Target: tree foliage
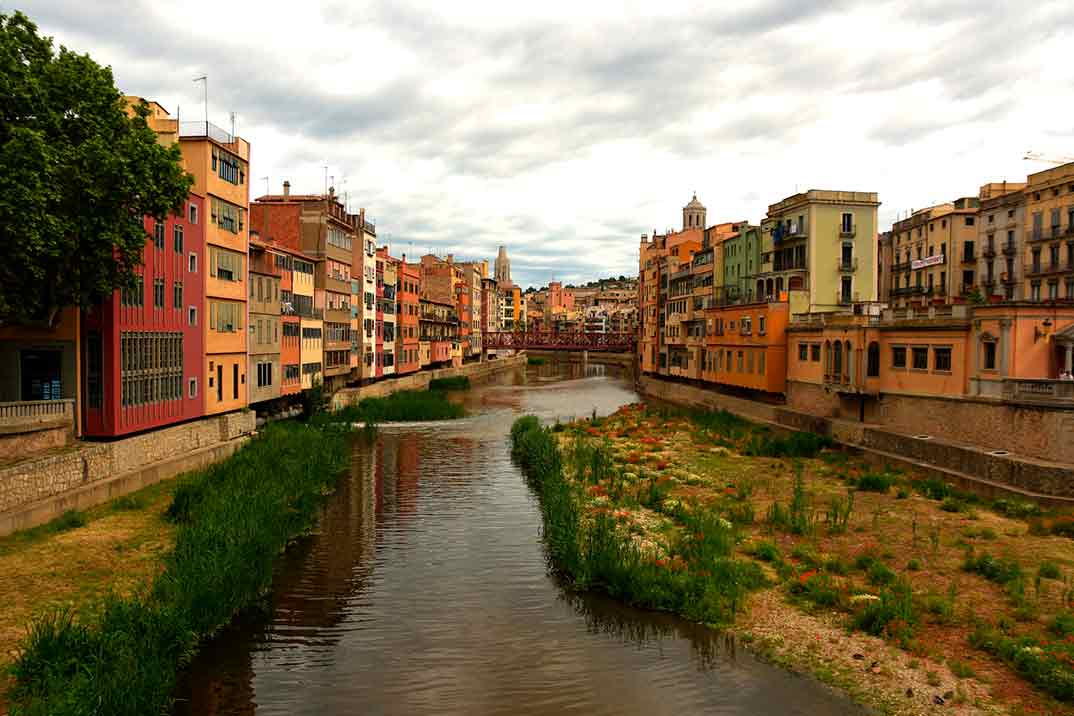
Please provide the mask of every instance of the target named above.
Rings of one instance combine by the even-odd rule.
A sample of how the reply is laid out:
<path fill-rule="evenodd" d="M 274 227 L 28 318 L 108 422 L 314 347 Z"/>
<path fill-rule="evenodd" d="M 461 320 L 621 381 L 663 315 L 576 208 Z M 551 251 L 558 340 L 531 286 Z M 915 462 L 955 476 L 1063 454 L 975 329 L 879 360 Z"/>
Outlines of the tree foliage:
<path fill-rule="evenodd" d="M 131 116 L 109 68 L 98 65 L 89 56 L 54 47 L 51 38 L 39 36 L 35 23 L 18 11 L 12 15 L 0 14 L 0 165 L 0 241 L 6 256 L 0 264 L 0 323 L 52 321 L 61 307 L 91 307 L 132 280 L 133 269 L 141 263 L 147 237 L 144 221 L 146 215 L 161 219 L 181 208 L 193 180 L 181 169 L 179 146 L 163 147 L 146 121 L 148 108 L 139 105 Z"/>

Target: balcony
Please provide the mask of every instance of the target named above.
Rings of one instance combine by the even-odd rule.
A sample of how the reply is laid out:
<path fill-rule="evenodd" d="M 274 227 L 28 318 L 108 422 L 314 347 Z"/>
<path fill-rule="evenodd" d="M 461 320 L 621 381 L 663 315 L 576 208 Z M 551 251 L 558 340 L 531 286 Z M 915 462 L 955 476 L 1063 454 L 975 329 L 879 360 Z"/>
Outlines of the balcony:
<path fill-rule="evenodd" d="M 853 301 L 851 294 L 846 293 L 841 290 L 836 290 L 836 305 L 850 305 Z"/>
<path fill-rule="evenodd" d="M 911 271 L 911 262 L 907 262 L 897 263 L 899 262 L 892 264 L 892 273 L 898 273 L 904 271 Z"/>
<path fill-rule="evenodd" d="M 1002 272 L 1000 277 L 1003 284 L 1007 285 L 1016 283 L 1017 279 L 1012 273 Z"/>
<path fill-rule="evenodd" d="M 74 399 L 61 399 L 54 400 L 6 402 L 0 403 L 0 434 L 31 432 L 58 427 L 74 427 Z"/>
<path fill-rule="evenodd" d="M 852 224 L 849 227 L 841 224 L 839 234 L 841 238 L 852 238 L 856 236 L 856 225 Z"/>
<path fill-rule="evenodd" d="M 858 267 L 858 261 L 856 257 L 848 260 L 846 259 L 841 259 L 838 265 L 838 272 L 843 273 L 856 272 Z"/>
<path fill-rule="evenodd" d="M 1066 234 L 1060 225 L 1053 225 L 1051 228 L 1051 236 L 1053 239 L 1062 237 Z"/>
<path fill-rule="evenodd" d="M 1074 265 L 1069 262 L 1057 261 L 1059 262 L 1051 262 L 1047 264 L 1039 263 L 1026 264 L 1025 271 L 1027 276 L 1043 276 L 1064 273 L 1074 270 Z"/>
<path fill-rule="evenodd" d="M 1062 405 L 1074 407 L 1074 381 L 1022 379 L 1008 379 L 1003 379 L 1002 394 L 1004 399 L 1055 405 Z"/>
<path fill-rule="evenodd" d="M 1040 227 L 1036 227 L 1031 229 L 1027 230 L 1026 235 L 1027 241 L 1033 242 L 1040 241 L 1044 239 L 1043 229 Z"/>
<path fill-rule="evenodd" d="M 977 258 L 975 254 L 971 252 L 965 252 L 962 257 L 962 263 L 967 264 L 976 264 Z"/>
<path fill-rule="evenodd" d="M 1017 254 L 1017 246 L 1013 242 L 1009 242 L 1004 245 L 1002 251 L 1005 256 L 1013 256 Z"/>
<path fill-rule="evenodd" d="M 994 258 L 996 255 L 996 251 L 994 245 L 990 244 L 983 249 L 982 254 L 985 258 Z"/>

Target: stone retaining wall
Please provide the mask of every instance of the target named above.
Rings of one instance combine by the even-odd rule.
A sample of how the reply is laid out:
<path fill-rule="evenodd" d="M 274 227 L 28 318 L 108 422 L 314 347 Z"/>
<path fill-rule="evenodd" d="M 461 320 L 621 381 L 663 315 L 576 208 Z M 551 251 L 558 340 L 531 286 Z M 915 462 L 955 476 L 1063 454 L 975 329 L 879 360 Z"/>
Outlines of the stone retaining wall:
<path fill-rule="evenodd" d="M 396 378 L 391 378 L 357 388 L 345 388 L 338 391 L 332 396 L 331 403 L 332 409 L 339 409 L 347 405 L 356 404 L 363 399 L 374 397 L 384 397 L 401 390 L 423 390 L 427 388 L 431 380 L 464 376 L 477 383 L 492 375 L 526 366 L 527 355 L 523 353 L 512 356 L 465 364 L 461 366 L 419 372 Z"/>
<path fill-rule="evenodd" d="M 239 411 L 201 419 L 106 443 L 81 443 L 55 454 L 25 460 L 0 469 L 0 534 L 16 529 L 38 524 L 33 519 L 14 516 L 28 511 L 46 520 L 61 514 L 65 496 L 77 491 L 98 496 L 100 501 L 123 494 L 114 487 L 87 491 L 88 487 L 101 486 L 123 478 L 135 488 L 151 483 L 137 477 L 145 471 L 157 476 L 153 481 L 178 474 L 179 470 L 170 470 L 168 465 L 181 465 L 189 461 L 190 456 L 231 452 L 255 429 L 255 414 L 251 411 Z M 80 509 L 94 504 L 92 496 L 78 499 Z"/>
<path fill-rule="evenodd" d="M 938 475 L 972 488 L 974 482 L 990 495 L 1007 489 L 1010 493 L 1042 499 L 1053 504 L 1067 504 L 1074 499 L 1074 465 L 1064 461 L 1048 461 L 1021 454 L 993 454 L 1002 441 L 996 440 L 981 445 L 935 436 L 941 431 L 932 429 L 928 440 L 916 436 L 939 424 L 937 420 L 922 418 L 917 424 L 919 431 L 912 434 L 882 426 L 805 412 L 789 406 L 773 405 L 725 395 L 709 389 L 678 383 L 643 375 L 637 382 L 638 391 L 649 397 L 686 406 L 728 410 L 752 421 L 831 436 L 839 443 L 873 453 L 877 461 L 904 460 L 906 464 L 935 470 Z"/>

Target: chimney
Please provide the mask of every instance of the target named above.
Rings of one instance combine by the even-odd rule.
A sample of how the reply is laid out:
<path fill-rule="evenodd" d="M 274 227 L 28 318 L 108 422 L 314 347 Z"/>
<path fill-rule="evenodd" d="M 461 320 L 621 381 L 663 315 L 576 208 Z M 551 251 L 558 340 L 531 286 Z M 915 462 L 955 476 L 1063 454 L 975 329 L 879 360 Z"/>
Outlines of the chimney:
<path fill-rule="evenodd" d="M 453 254 L 448 253 L 446 259 L 447 263 L 451 264 L 455 261 L 454 260 Z"/>
<path fill-rule="evenodd" d="M 285 199 L 289 198 L 290 192 L 290 182 L 286 180 L 283 183 L 283 196 Z"/>

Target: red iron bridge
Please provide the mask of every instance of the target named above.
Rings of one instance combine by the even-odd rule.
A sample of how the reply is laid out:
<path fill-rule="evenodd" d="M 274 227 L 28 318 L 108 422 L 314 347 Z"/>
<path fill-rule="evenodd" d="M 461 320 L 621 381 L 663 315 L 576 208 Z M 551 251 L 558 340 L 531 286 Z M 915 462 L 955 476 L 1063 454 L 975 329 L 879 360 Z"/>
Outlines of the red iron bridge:
<path fill-rule="evenodd" d="M 530 349 L 574 351 L 632 352 L 635 348 L 635 337 L 633 333 L 609 333 L 574 331 L 559 332 L 553 331 L 503 331 L 483 333 L 483 345 L 486 350 L 503 349 Z"/>

